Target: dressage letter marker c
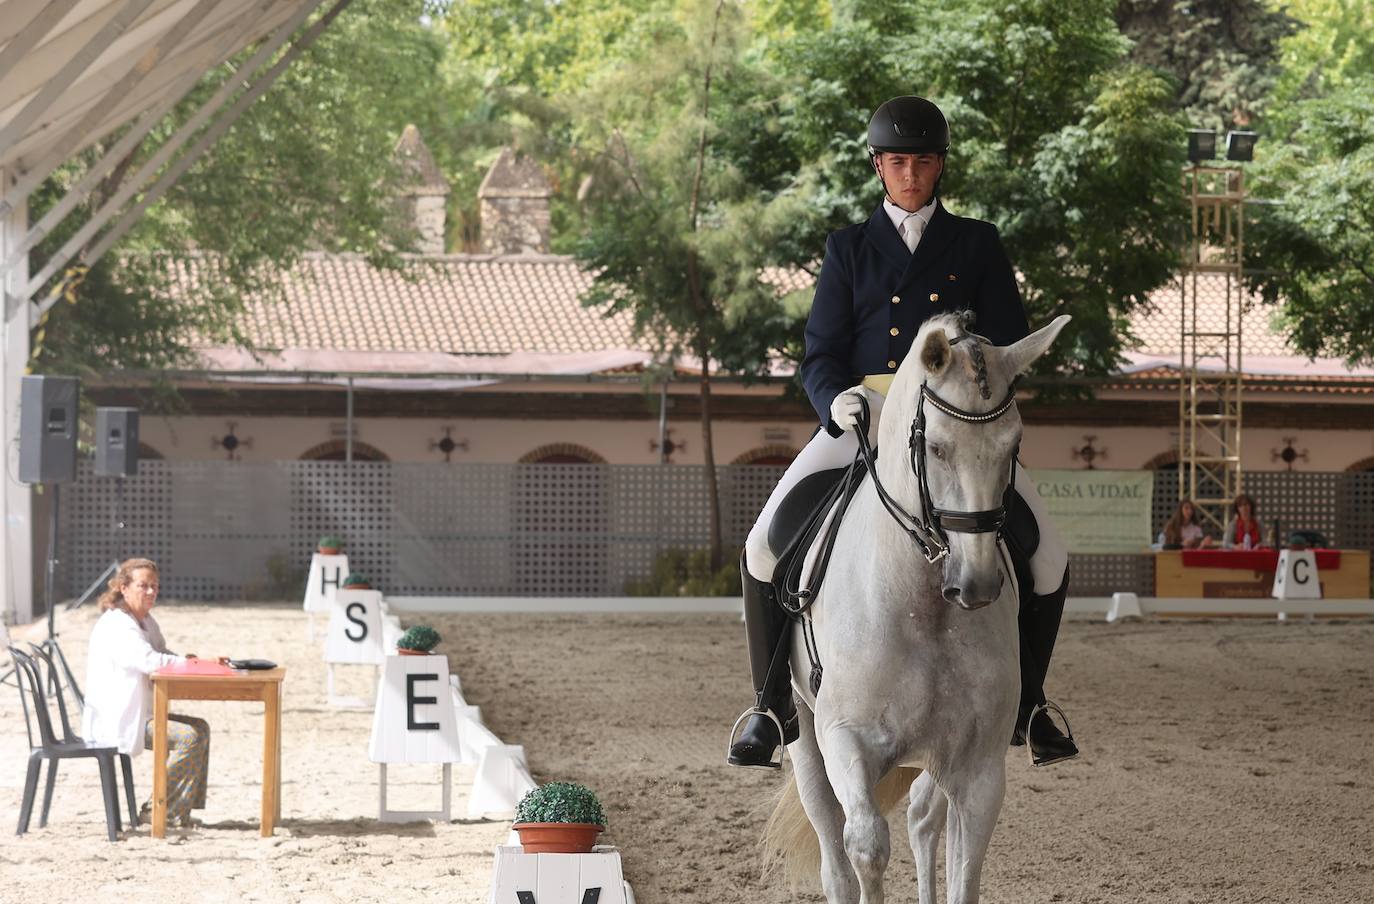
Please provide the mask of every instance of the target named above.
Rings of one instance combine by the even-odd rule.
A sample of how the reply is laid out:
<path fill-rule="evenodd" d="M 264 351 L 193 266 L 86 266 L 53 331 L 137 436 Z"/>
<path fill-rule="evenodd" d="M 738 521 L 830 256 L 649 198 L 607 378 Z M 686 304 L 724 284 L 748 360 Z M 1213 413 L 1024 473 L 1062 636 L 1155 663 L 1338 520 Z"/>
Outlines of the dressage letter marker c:
<path fill-rule="evenodd" d="M 1285 600 L 1298 599 L 1321 599 L 1322 595 L 1319 572 L 1314 551 L 1309 549 L 1303 550 L 1284 549 L 1280 553 L 1271 595 L 1275 599 Z"/>

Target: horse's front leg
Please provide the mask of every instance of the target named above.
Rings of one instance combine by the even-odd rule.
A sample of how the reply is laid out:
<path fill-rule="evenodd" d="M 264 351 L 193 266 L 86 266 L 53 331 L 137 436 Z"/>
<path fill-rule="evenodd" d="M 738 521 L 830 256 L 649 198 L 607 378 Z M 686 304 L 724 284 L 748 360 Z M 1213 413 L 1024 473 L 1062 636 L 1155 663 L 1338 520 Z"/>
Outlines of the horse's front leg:
<path fill-rule="evenodd" d="M 995 754 L 973 764 L 965 763 L 953 775 L 941 775 L 941 785 L 948 798 L 950 811 L 949 815 L 946 864 L 948 904 L 976 904 L 979 898 L 981 875 L 988 847 L 999 816 L 1005 793 L 1005 758 Z"/>
<path fill-rule="evenodd" d="M 859 885 L 846 853 L 843 839 L 845 815 L 826 775 L 825 765 L 816 741 L 814 715 L 804 703 L 798 705 L 799 739 L 787 747 L 794 766 L 794 775 L 802 805 L 819 839 L 821 851 L 821 882 L 828 904 L 854 904 L 859 901 Z"/>
<path fill-rule="evenodd" d="M 937 858 L 940 836 L 945 827 L 947 808 L 947 799 L 928 771 L 923 771 L 911 788 L 908 812 L 908 825 L 909 837 L 916 863 L 920 904 L 936 904 L 936 880 Z"/>
<path fill-rule="evenodd" d="M 890 856 L 890 840 L 887 822 L 876 801 L 875 788 L 889 765 L 883 756 L 861 737 L 856 726 L 851 723 L 841 725 L 831 722 L 818 725 L 820 746 L 830 784 L 844 811 L 845 821 L 843 836 L 844 848 L 858 881 L 860 890 L 859 904 L 884 904 L 883 877 Z"/>

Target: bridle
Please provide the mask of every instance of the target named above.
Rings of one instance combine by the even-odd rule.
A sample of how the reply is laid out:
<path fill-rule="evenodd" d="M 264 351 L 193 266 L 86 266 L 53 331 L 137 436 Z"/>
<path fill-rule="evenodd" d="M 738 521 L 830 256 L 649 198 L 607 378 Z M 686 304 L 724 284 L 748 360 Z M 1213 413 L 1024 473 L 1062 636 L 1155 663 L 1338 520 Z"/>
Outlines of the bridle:
<path fill-rule="evenodd" d="M 934 563 L 949 555 L 948 533 L 1000 533 L 1007 519 L 1005 503 L 993 509 L 978 511 L 967 511 L 939 508 L 934 505 L 926 474 L 926 400 L 940 413 L 968 423 L 985 424 L 1001 418 L 1014 405 L 1017 379 L 1013 379 L 1004 398 L 990 410 L 981 412 L 967 411 L 944 400 L 923 379 L 915 417 L 910 428 L 908 444 L 910 467 L 919 484 L 920 508 L 918 516 L 909 512 L 889 494 L 878 478 L 874 453 L 868 440 L 869 412 L 867 400 L 860 395 L 861 410 L 855 430 L 860 450 L 881 502 L 890 515 L 915 541 L 929 563 Z M 980 388 L 985 399 L 989 396 L 978 336 L 966 333 L 951 340 L 951 346 L 967 338 L 975 343 Z M 1009 485 L 1013 482 L 1017 455 L 1014 451 L 1010 464 Z"/>

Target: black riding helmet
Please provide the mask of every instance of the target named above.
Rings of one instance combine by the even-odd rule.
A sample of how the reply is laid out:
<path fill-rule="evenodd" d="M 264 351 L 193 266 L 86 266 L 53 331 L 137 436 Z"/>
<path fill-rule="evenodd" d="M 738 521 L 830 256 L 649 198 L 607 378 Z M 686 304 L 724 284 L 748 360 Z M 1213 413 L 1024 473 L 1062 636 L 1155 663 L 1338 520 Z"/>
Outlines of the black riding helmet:
<path fill-rule="evenodd" d="M 943 158 L 948 153 L 950 138 L 948 123 L 937 105 L 922 97 L 909 95 L 893 98 L 880 105 L 869 121 L 867 137 L 870 162 L 887 192 L 885 181 L 877 170 L 876 156 L 881 152 L 912 154 L 937 154 Z M 936 197 L 944 174 L 943 169 L 935 184 Z"/>
<path fill-rule="evenodd" d="M 933 102 L 917 96 L 899 96 L 884 103 L 874 112 L 868 127 L 867 141 L 871 156 L 883 152 L 915 154 L 946 154 L 951 143 L 948 125 L 941 111 Z"/>

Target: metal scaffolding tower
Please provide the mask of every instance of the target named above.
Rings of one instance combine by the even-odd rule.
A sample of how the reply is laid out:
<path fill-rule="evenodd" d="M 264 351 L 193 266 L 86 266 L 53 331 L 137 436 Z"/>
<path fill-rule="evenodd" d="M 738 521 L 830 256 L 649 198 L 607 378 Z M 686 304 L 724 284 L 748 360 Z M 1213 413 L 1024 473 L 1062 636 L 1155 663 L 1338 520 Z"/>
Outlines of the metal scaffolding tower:
<path fill-rule="evenodd" d="M 1241 168 L 1194 165 L 1185 170 L 1185 190 L 1190 200 L 1191 224 L 1190 244 L 1184 259 L 1181 298 L 1181 369 L 1179 389 L 1179 496 L 1191 498 L 1204 524 L 1210 522 L 1217 533 L 1224 527 L 1230 503 L 1242 488 L 1241 446 L 1242 424 L 1242 314 L 1245 298 L 1242 276 L 1244 179 Z M 1199 276 L 1218 275 L 1221 279 L 1206 279 L 1200 287 Z"/>

